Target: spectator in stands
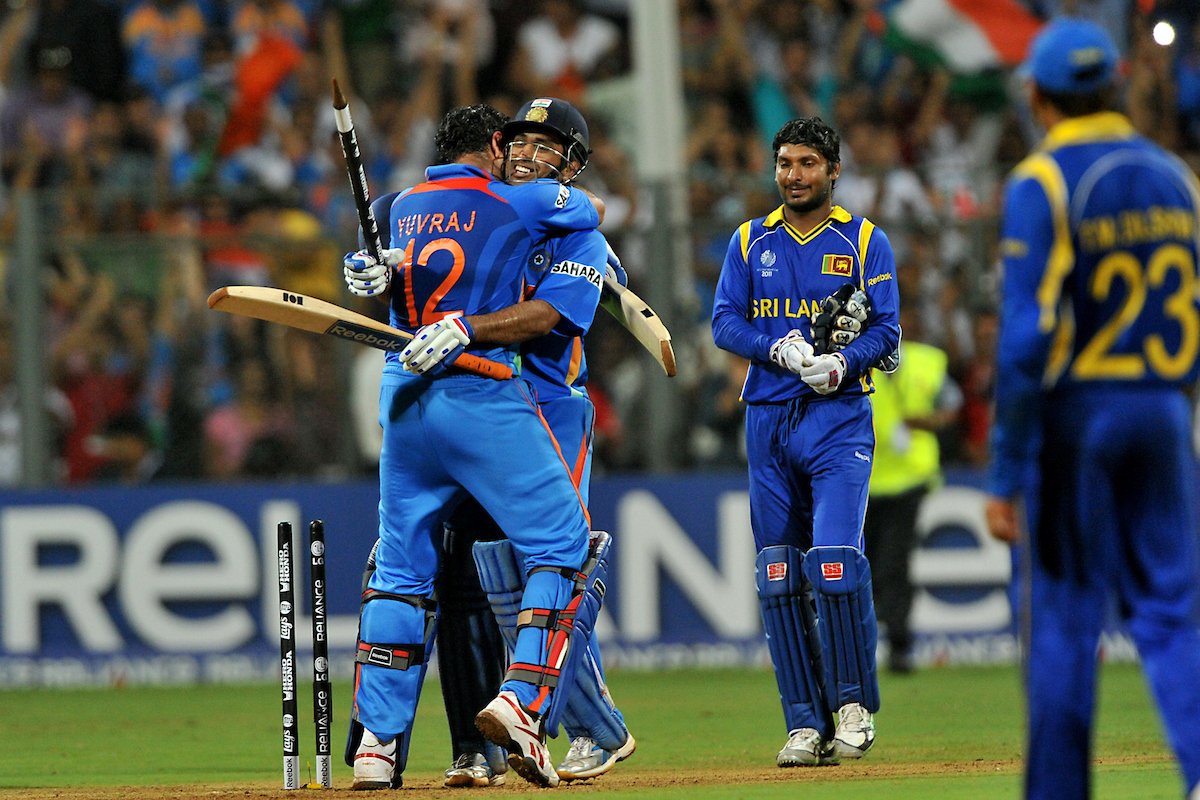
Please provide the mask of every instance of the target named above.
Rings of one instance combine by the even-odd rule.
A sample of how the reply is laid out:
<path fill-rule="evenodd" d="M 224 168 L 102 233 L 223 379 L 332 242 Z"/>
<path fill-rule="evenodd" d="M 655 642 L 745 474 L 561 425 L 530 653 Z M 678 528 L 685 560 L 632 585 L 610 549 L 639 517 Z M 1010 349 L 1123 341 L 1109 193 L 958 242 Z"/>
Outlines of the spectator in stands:
<path fill-rule="evenodd" d="M 78 151 L 83 144 L 92 102 L 82 90 L 71 84 L 70 71 L 73 55 L 70 49 L 62 46 L 35 51 L 33 84 L 9 93 L 0 112 L 0 162 L 6 175 L 13 175 L 22 169 L 32 176 L 34 185 L 42 186 L 63 183 L 67 176 L 67 158 Z"/>
<path fill-rule="evenodd" d="M 236 387 L 232 401 L 216 408 L 209 413 L 204 422 L 206 446 L 206 473 L 209 477 L 225 480 L 244 475 L 249 457 L 256 443 L 267 437 L 277 437 L 284 442 L 290 442 L 295 422 L 278 394 L 279 383 L 267 362 L 261 358 L 248 357 L 236 366 Z"/>
<path fill-rule="evenodd" d="M 151 93 L 158 102 L 162 103 L 173 88 L 198 77 L 202 68 L 201 54 L 206 21 L 196 0 L 140 0 L 127 9 L 122 28 L 122 39 L 128 55 L 130 78 Z"/>
<path fill-rule="evenodd" d="M 609 19 L 587 12 L 578 0 L 542 0 L 539 14 L 522 25 L 517 35 L 517 51 L 510 64 L 508 82 L 519 95 L 531 97 L 543 95 L 563 97 L 573 101 L 578 100 L 587 83 L 621 71 L 623 54 L 621 29 Z"/>

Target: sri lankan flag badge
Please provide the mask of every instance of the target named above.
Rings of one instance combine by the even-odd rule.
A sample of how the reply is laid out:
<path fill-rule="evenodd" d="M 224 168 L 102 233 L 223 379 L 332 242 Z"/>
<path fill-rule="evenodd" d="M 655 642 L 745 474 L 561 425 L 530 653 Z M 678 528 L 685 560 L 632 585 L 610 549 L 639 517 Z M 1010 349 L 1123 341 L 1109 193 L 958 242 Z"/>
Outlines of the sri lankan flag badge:
<path fill-rule="evenodd" d="M 847 255 L 832 255 L 828 254 L 823 256 L 822 263 L 821 273 L 846 277 L 851 276 L 853 261 L 851 256 Z"/>

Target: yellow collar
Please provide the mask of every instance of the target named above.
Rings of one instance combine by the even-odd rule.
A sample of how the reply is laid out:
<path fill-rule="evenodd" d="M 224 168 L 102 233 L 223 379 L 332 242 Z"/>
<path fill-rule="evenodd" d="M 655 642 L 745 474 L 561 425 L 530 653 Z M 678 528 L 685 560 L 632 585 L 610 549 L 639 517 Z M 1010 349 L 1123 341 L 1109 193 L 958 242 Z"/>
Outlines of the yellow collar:
<path fill-rule="evenodd" d="M 1069 145 L 1088 142 L 1122 140 L 1134 137 L 1137 133 L 1129 119 L 1118 112 L 1106 111 L 1090 115 L 1066 119 L 1054 125 L 1048 132 L 1039 149 L 1045 151 Z"/>
<path fill-rule="evenodd" d="M 851 222 L 851 214 L 840 206 L 833 205 L 829 214 L 823 221 L 814 227 L 813 231 L 820 229 L 831 220 L 843 223 Z M 764 220 L 764 227 L 771 228 L 783 223 L 790 229 L 798 233 L 792 225 L 786 222 L 784 215 L 785 206 L 781 204 L 778 208 L 771 212 Z"/>

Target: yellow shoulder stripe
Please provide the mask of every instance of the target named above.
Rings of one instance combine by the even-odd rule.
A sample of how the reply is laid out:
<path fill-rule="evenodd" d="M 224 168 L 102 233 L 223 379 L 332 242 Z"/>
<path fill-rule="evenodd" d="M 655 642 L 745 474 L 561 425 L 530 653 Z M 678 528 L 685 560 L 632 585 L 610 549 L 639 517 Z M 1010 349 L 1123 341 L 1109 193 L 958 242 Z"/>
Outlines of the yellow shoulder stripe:
<path fill-rule="evenodd" d="M 741 252 L 744 262 L 748 260 L 748 251 L 751 222 L 747 221 L 739 227 L 739 233 L 741 248 Z"/>
<path fill-rule="evenodd" d="M 1057 163 L 1049 156 L 1043 153 L 1035 153 L 1019 164 L 1013 173 L 1017 177 L 1027 177 L 1037 181 L 1044 191 L 1050 206 L 1053 226 L 1053 240 L 1036 297 L 1039 309 L 1038 326 L 1039 332 L 1046 334 L 1053 330 L 1057 323 L 1057 311 L 1064 283 L 1074 267 L 1074 254 L 1071 244 L 1068 215 L 1068 200 L 1065 180 Z"/>
<path fill-rule="evenodd" d="M 858 246 L 860 261 L 860 288 L 865 289 L 865 266 L 867 258 L 867 251 L 875 226 L 872 222 L 864 218 L 861 225 L 858 238 Z"/>

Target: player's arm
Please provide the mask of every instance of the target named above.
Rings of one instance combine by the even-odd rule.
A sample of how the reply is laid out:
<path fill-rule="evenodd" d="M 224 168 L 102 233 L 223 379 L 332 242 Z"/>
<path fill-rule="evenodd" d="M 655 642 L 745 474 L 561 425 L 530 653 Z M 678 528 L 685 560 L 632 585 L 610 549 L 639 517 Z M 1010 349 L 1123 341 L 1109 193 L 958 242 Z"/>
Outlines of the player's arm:
<path fill-rule="evenodd" d="M 712 321 L 713 338 L 718 347 L 752 361 L 769 362 L 771 349 L 775 339 L 757 329 L 750 323 L 749 293 L 751 285 L 749 270 L 742 249 L 743 230 L 739 229 L 732 236 L 721 270 L 715 291 Z"/>
<path fill-rule="evenodd" d="M 1036 447 L 1042 394 L 1041 385 L 1049 351 L 1050 331 L 1039 330 L 1038 291 L 1046 272 L 1054 238 L 1052 211 L 1045 191 L 1035 179 L 1018 177 L 1011 180 L 1005 194 L 1005 207 L 1001 235 L 1003 285 L 997 353 L 997 374 L 994 421 L 990 437 L 990 460 L 986 486 L 993 499 L 988 508 L 989 527 L 997 538 L 1012 542 L 1016 536 L 1016 523 L 1012 500 L 1021 490 L 1021 479 Z"/>
<path fill-rule="evenodd" d="M 554 332 L 566 336 L 584 335 L 591 327 L 600 298 L 609 252 L 605 237 L 597 231 L 582 231 L 566 235 L 554 241 L 550 266 L 537 280 L 533 298 L 549 304 L 561 315 Z"/>
<path fill-rule="evenodd" d="M 546 179 L 522 184 L 510 185 L 498 182 L 491 184 L 495 191 L 507 200 L 518 215 L 535 241 L 554 235 L 572 231 L 597 229 L 601 219 L 598 208 L 584 191 Z"/>
<path fill-rule="evenodd" d="M 889 239 L 880 228 L 875 227 L 868 241 L 863 269 L 863 280 L 871 311 L 868 323 L 862 333 L 840 352 L 846 360 L 848 374 L 852 376 L 861 374 L 895 351 L 900 341 L 899 310 L 899 298 L 896 263 Z"/>

